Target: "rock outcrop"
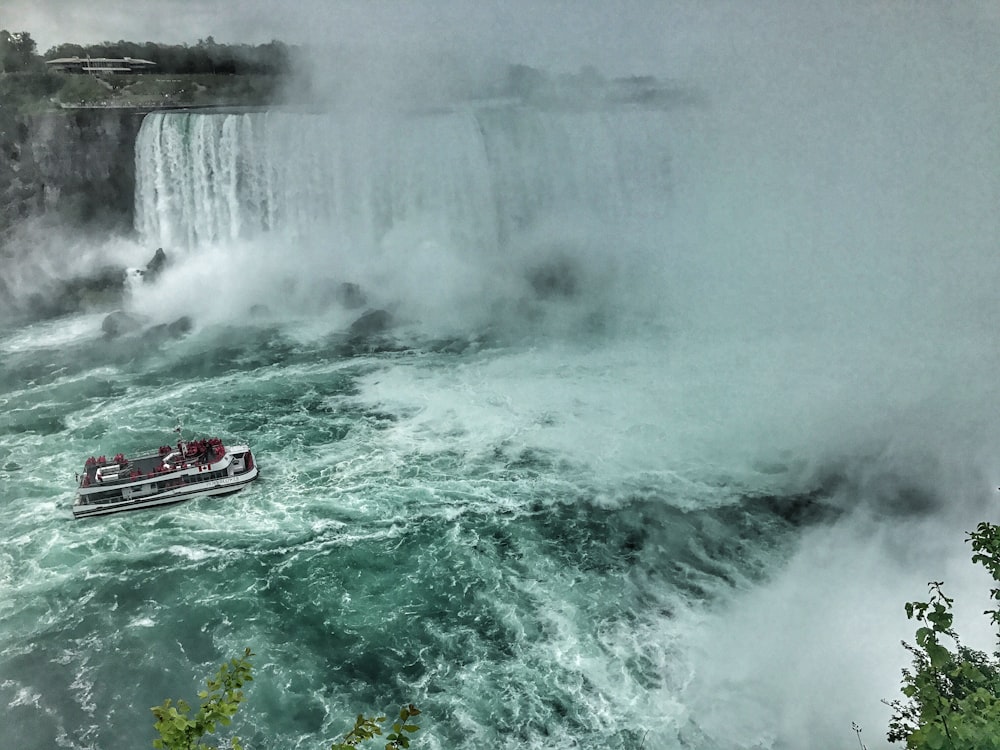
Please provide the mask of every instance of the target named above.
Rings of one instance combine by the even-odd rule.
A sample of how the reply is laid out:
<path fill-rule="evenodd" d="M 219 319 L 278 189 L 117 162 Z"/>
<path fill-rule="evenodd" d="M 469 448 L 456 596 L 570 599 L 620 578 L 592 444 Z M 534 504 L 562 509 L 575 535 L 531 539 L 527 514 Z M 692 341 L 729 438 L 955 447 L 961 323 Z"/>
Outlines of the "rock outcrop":
<path fill-rule="evenodd" d="M 373 335 L 384 331 L 391 327 L 393 323 L 393 317 L 388 311 L 381 309 L 375 309 L 367 312 L 354 321 L 349 328 L 348 334 L 353 338 L 361 338 Z"/>
<path fill-rule="evenodd" d="M 120 310 L 116 310 L 105 317 L 102 323 L 102 331 L 105 337 L 110 339 L 119 337 L 126 334 L 138 331 L 142 326 L 142 321 L 135 316 Z"/>
<path fill-rule="evenodd" d="M 167 257 L 162 248 L 157 248 L 152 259 L 147 264 L 145 269 L 142 273 L 144 283 L 153 283 L 167 264 Z"/>
<path fill-rule="evenodd" d="M 111 340 L 126 336 L 138 335 L 149 342 L 158 343 L 170 339 L 177 339 L 190 332 L 193 326 L 193 322 L 189 316 L 183 316 L 171 322 L 148 326 L 143 318 L 121 310 L 116 310 L 106 316 L 102 323 L 102 331 L 105 339 Z"/>
<path fill-rule="evenodd" d="M 134 165 L 135 141 L 145 113 L 141 110 L 121 109 L 66 110 L 24 115 L 0 107 L 0 234 L 17 221 L 28 217 L 54 213 L 75 225 L 94 225 L 111 228 L 131 228 L 134 198 Z"/>

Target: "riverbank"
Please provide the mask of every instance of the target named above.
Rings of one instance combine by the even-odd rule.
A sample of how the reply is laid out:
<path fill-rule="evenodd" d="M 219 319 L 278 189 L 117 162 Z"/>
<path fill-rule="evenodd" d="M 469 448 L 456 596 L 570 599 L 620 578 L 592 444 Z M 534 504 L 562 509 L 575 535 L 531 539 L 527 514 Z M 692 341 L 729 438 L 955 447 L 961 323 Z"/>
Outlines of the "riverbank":
<path fill-rule="evenodd" d="M 177 74 L 76 75 L 46 71 L 0 74 L 0 206 L 0 252 L 8 229 L 23 219 L 57 212 L 78 226 L 97 223 L 108 229 L 130 227 L 133 197 L 134 141 L 144 115 L 151 111 L 182 108 L 229 107 L 264 107 L 278 102 L 286 79 L 278 75 L 251 74 L 243 75 Z"/>
<path fill-rule="evenodd" d="M 225 106 L 262 106 L 278 102 L 286 80 L 284 76 L 259 74 L 234 75 L 188 74 L 155 74 L 76 75 L 47 71 L 31 73 L 0 73 L 0 100 L 3 108 L 26 114 L 69 108 L 152 108 L 220 105 Z"/>

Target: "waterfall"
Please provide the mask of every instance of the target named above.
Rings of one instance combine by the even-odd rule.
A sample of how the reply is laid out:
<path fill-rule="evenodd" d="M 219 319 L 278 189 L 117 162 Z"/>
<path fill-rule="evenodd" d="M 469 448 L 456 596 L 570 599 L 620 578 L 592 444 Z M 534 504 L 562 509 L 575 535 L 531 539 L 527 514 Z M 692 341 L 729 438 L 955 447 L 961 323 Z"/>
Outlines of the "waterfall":
<path fill-rule="evenodd" d="M 390 233 L 407 226 L 466 251 L 490 253 L 504 247 L 511 237 L 553 217 L 584 216 L 597 221 L 621 220 L 642 211 L 661 212 L 669 194 L 670 161 L 664 112 L 639 109 L 559 111 L 500 105 L 404 114 L 311 114 L 287 112 L 151 113 L 144 122 L 136 146 L 136 229 L 146 244 L 188 250 L 209 243 L 250 238 L 267 231 L 329 232 L 361 248 L 377 248 Z"/>

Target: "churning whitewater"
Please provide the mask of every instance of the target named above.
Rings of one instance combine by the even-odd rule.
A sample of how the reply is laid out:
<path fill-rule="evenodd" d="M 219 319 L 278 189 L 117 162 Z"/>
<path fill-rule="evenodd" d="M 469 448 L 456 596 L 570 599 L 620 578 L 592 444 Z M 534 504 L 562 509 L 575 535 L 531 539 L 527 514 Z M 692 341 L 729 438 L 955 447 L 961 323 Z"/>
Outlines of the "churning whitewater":
<path fill-rule="evenodd" d="M 974 640 L 984 588 L 964 571 L 963 532 L 996 512 L 996 297 L 996 153 L 976 138 L 971 157 L 929 111 L 894 110 L 877 87 L 858 102 L 888 109 L 862 133 L 832 104 L 798 112 L 763 107 L 731 88 L 685 107 L 484 101 L 424 110 L 336 112 L 172 112 L 147 115 L 136 143 L 135 239 L 124 253 L 139 267 L 161 246 L 169 262 L 153 283 L 132 283 L 124 312 L 144 323 L 139 332 L 109 340 L 100 334 L 106 310 L 4 328 L 0 334 L 0 529 L 0 745 L 24 750 L 137 748 L 153 740 L 149 706 L 194 693 L 219 662 L 252 647 L 256 674 L 235 729 L 247 748 L 304 750 L 331 745 L 355 717 L 413 702 L 423 711 L 415 748 L 829 748 L 852 744 L 851 721 L 862 724 L 869 748 L 879 747 L 910 634 L 901 606 L 934 578 L 948 581 Z M 262 477 L 237 495 L 84 521 L 72 520 L 73 477 L 88 455 L 127 453 L 166 442 L 178 419 L 192 436 L 213 435 L 252 446 Z M 179 338 L 151 333 L 183 316 L 191 329 Z"/>

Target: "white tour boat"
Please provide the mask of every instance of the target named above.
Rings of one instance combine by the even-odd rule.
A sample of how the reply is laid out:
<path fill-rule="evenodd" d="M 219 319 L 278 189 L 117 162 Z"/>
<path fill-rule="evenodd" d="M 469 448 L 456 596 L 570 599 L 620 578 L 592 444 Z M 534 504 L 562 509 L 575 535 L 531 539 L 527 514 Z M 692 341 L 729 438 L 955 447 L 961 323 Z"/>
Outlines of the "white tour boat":
<path fill-rule="evenodd" d="M 104 456 L 87 458 L 83 474 L 79 475 L 76 497 L 72 509 L 75 519 L 174 504 L 196 496 L 232 494 L 239 491 L 259 476 L 258 468 L 248 445 L 225 446 L 218 437 L 185 442 L 179 439 L 176 446 L 166 446 L 128 458 L 120 453 L 109 460 Z"/>

